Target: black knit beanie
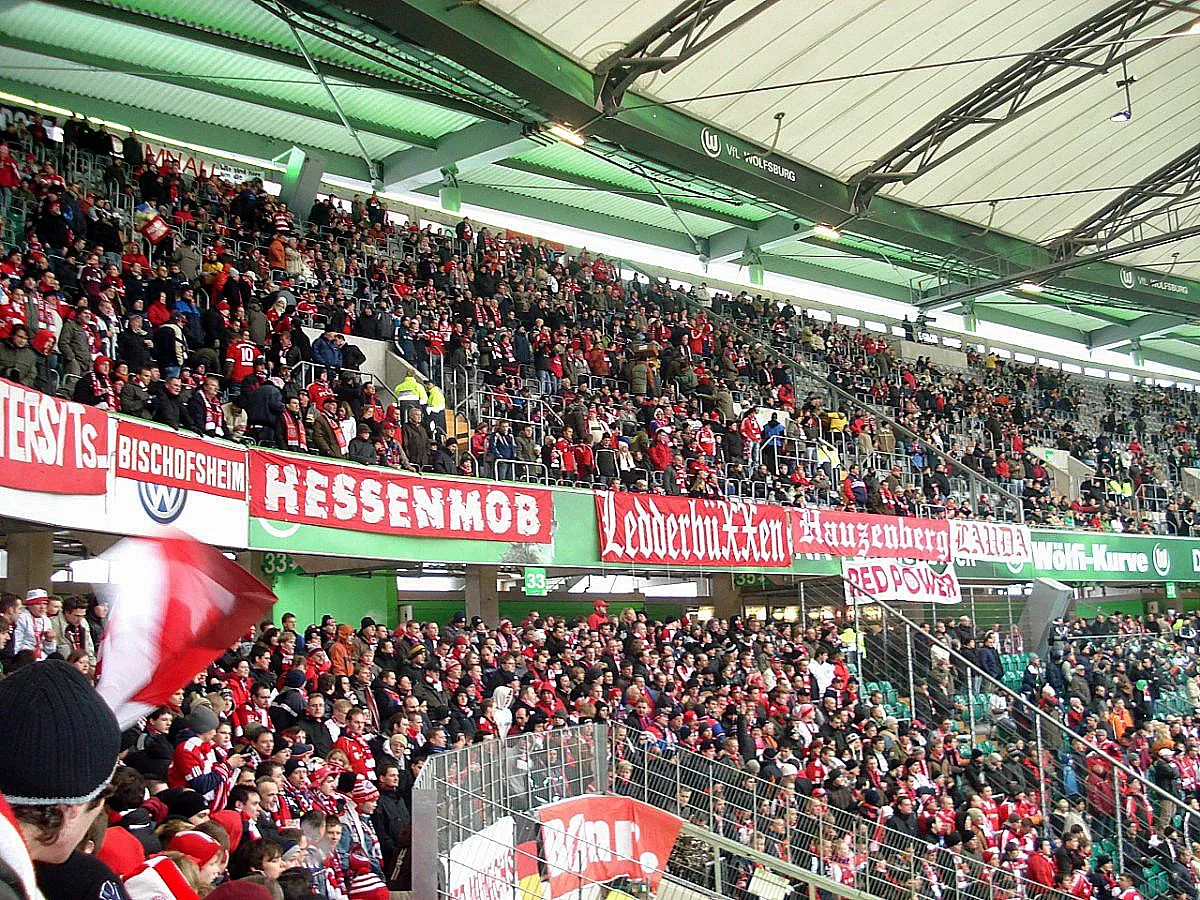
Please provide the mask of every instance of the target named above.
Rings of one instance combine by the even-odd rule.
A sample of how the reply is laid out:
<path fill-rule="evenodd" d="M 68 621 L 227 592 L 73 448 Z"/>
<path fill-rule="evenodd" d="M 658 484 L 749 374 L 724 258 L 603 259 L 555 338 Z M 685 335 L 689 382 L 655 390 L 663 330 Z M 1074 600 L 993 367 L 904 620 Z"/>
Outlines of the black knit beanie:
<path fill-rule="evenodd" d="M 80 672 L 62 660 L 49 660 L 25 666 L 0 682 L 0 743 L 5 757 L 0 769 L 0 789 L 10 804 L 25 805 L 83 804 L 97 797 L 110 780 L 117 764 L 121 734 L 114 714 Z"/>

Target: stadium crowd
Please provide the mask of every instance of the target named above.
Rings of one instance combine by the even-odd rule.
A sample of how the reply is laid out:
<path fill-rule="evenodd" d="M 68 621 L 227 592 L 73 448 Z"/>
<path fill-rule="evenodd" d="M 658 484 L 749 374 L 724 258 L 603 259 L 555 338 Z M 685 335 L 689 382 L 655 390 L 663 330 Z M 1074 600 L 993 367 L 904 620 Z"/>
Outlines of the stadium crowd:
<path fill-rule="evenodd" d="M 408 885 L 412 787 L 429 756 L 516 734 L 545 735 L 569 725 L 599 720 L 612 725 L 611 764 L 613 792 L 641 797 L 756 849 L 884 897 L 1007 898 L 1058 894 L 1103 900 L 1197 896 L 1200 869 L 1200 728 L 1193 712 L 1200 693 L 1197 616 L 1120 616 L 1055 623 L 1049 660 L 1028 656 L 1016 697 L 1004 701 L 998 635 L 963 618 L 933 623 L 912 654 L 914 693 L 899 707 L 887 704 L 885 680 L 903 684 L 887 641 L 904 645 L 904 636 L 867 626 L 860 638 L 831 617 L 810 624 L 733 619 L 652 621 L 632 607 L 613 613 L 598 599 L 591 615 L 565 619 L 531 613 L 522 621 L 501 620 L 495 628 L 457 613 L 449 623 L 410 621 L 391 631 L 366 618 L 355 627 L 328 616 L 305 628 L 289 613 L 257 627 L 119 740 L 121 759 L 103 799 L 106 812 L 62 870 L 38 865 L 47 900 L 75 897 L 64 884 L 98 872 L 134 899 L 162 894 L 160 853 L 172 862 L 191 891 L 203 897 L 219 880 L 255 874 L 290 897 L 366 897 Z M 3 684 L 59 658 L 89 679 L 108 610 L 98 598 L 54 598 L 37 589 L 24 598 L 0 596 Z M 546 755 L 511 773 L 532 799 L 552 800 L 577 757 L 552 763 Z M 0 771 L 0 783 L 20 821 L 43 821 L 18 798 L 48 774 L 33 764 Z M 993 700 L 984 721 L 974 723 L 955 698 L 972 675 Z M 671 869 L 703 885 L 714 877 L 681 839 Z M 742 897 L 756 866 L 751 860 L 727 856 L 723 883 Z M 1168 709 L 1167 697 L 1181 687 L 1187 702 Z M 967 661 L 998 683 L 990 687 Z"/>
<path fill-rule="evenodd" d="M 451 474 L 530 479 L 706 497 L 741 496 L 787 504 L 816 504 L 906 515 L 1014 518 L 1017 505 L 984 484 L 1011 489 L 1030 523 L 1116 530 L 1190 533 L 1196 520 L 1192 500 L 1166 487 L 1193 454 L 1195 405 L 1184 392 L 1171 392 L 1171 409 L 1135 394 L 1126 418 L 1117 395 L 1098 427 L 1076 421 L 1079 383 L 1061 371 L 972 355 L 968 371 L 941 371 L 926 358 L 902 361 L 890 341 L 754 297 L 625 280 L 611 261 L 462 222 L 444 233 L 390 216 L 379 197 L 321 198 L 301 217 L 253 179 L 236 184 L 210 173 L 184 174 L 177 161 L 152 162 L 135 134 L 122 140 L 77 119 L 65 123 L 61 145 L 39 123 L 12 121 L 0 149 L 4 209 L 18 239 L 0 263 L 0 373 L 28 385 L 182 429 L 360 462 Z M 390 398 L 357 371 L 364 358 L 354 339 L 387 339 L 415 369 Z M 1098 472 L 1070 496 L 1052 491 L 1049 473 L 1030 448 L 1050 443 L 1095 463 Z M 460 379 L 485 398 L 466 440 L 454 432 L 445 396 Z M 773 350 L 796 354 L 825 375 L 814 380 L 785 364 Z M 305 325 L 324 329 L 310 342 Z"/>

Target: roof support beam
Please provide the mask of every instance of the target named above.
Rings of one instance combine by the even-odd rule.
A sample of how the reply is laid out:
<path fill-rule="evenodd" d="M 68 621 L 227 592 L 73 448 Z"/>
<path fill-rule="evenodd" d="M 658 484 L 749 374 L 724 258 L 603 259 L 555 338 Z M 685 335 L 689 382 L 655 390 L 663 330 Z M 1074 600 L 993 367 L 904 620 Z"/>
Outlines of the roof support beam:
<path fill-rule="evenodd" d="M 1138 233 L 1153 217 L 1166 216 L 1166 228 L 1178 228 L 1180 224 L 1179 208 L 1186 200 L 1200 193 L 1200 143 L 1169 162 L 1081 222 L 1066 234 L 1052 241 L 1050 246 L 1058 258 L 1068 258 L 1098 247 L 1102 248 L 1129 235 Z"/>
<path fill-rule="evenodd" d="M 1188 324 L 1188 319 L 1168 314 L 1150 314 L 1126 323 L 1108 325 L 1087 333 L 1087 343 L 1090 350 L 1112 350 L 1137 340 L 1155 337 L 1169 332 L 1175 328 Z"/>
<path fill-rule="evenodd" d="M 625 93 L 641 75 L 656 71 L 666 72 L 704 51 L 780 0 L 760 0 L 751 8 L 710 32 L 714 24 L 728 8 L 737 4 L 740 0 L 685 0 L 625 45 L 598 63 L 595 69 L 595 96 L 597 109 L 610 113 L 618 109 Z"/>
<path fill-rule="evenodd" d="M 1035 330 L 1041 334 L 1081 344 L 1087 344 L 1087 333 L 1069 326 L 1052 323 L 1030 316 L 982 303 L 973 304 L 973 312 L 977 319 L 1028 331 Z"/>
<path fill-rule="evenodd" d="M 834 287 L 908 303 L 909 291 L 907 286 L 884 281 L 869 276 L 823 266 L 801 259 L 764 254 L 759 258 L 766 271 Z"/>
<path fill-rule="evenodd" d="M 88 67 L 205 92 L 246 103 L 270 108 L 341 126 L 344 122 L 335 112 L 301 103 L 285 100 L 281 97 L 245 87 L 245 82 L 232 83 L 200 76 L 180 75 L 148 68 L 143 71 L 132 71 L 127 61 L 107 56 L 100 52 L 58 46 L 48 41 L 35 41 L 0 33 L 0 45 L 25 52 L 38 54 Z M 360 131 L 416 145 L 430 144 L 430 138 L 353 117 L 349 117 L 351 124 Z M 87 72 L 81 69 L 81 76 L 87 76 Z"/>
<path fill-rule="evenodd" d="M 571 227 L 624 238 L 691 254 L 695 252 L 695 247 L 686 235 L 665 228 L 633 222 L 613 215 L 586 210 L 567 204 L 533 198 L 492 187 L 463 181 L 459 183 L 462 203 L 482 207 L 499 212 L 544 220 Z M 421 188 L 420 193 L 437 195 L 438 185 Z"/>
<path fill-rule="evenodd" d="M 217 145 L 224 150 L 266 160 L 275 158 L 287 149 L 288 145 L 267 137 L 239 130 L 215 128 L 211 123 L 197 121 L 183 116 L 156 112 L 125 104 L 60 90 L 0 76 L 0 90 L 122 124 L 141 132 L 155 133 L 186 142 L 209 147 Z M 353 156 L 321 149 L 317 153 L 325 159 L 328 172 L 350 178 L 367 179 L 368 175 L 363 161 Z"/>
<path fill-rule="evenodd" d="M 811 236 L 811 231 L 805 224 L 790 217 L 780 215 L 769 218 L 753 228 L 734 227 L 710 236 L 708 240 L 708 258 L 710 262 L 728 262 L 738 259 L 748 249 L 764 252 Z"/>
<path fill-rule="evenodd" d="M 534 142 L 524 135 L 520 126 L 484 121 L 444 137 L 435 148 L 413 148 L 387 157 L 383 162 L 381 176 L 387 190 L 416 190 L 425 186 L 441 182 L 443 170 L 455 169 L 459 172 L 466 173 L 526 151 L 535 146 Z"/>
<path fill-rule="evenodd" d="M 941 284 L 916 304 L 926 310 L 943 309 L 971 298 L 1008 289 L 1023 283 L 1041 284 L 1062 273 L 1097 262 L 1107 260 L 1195 237 L 1200 237 L 1200 224 L 1175 231 L 1159 233 L 1142 240 L 1110 247 L 1083 257 L 1076 256 L 988 280 L 984 280 L 958 288 L 943 289 L 949 285 Z"/>
<path fill-rule="evenodd" d="M 600 191 L 661 204 L 661 197 L 651 189 L 639 189 L 623 187 L 600 178 L 587 177 L 514 158 L 510 158 L 497 163 L 502 167 L 516 171 L 542 176 L 572 185 L 591 188 Z M 673 205 L 682 211 L 689 212 L 736 227 L 747 229 L 751 227 L 746 219 L 697 203 L 683 188 L 674 188 L 664 185 L 662 189 Z M 697 192 L 696 199 L 701 199 L 701 195 Z"/>
<path fill-rule="evenodd" d="M 106 3 L 101 0 L 53 0 L 57 5 L 148 29 L 148 39 L 156 32 L 162 32 L 210 46 L 304 69 L 306 65 L 302 56 L 296 50 L 209 28 L 199 27 L 147 10 L 137 11 Z M 474 108 L 457 107 L 452 101 L 430 93 L 398 78 L 394 79 L 332 61 L 318 54 L 322 69 L 328 76 L 363 86 L 388 91 L 442 106 L 454 106 L 465 112 L 475 112 Z"/>
<path fill-rule="evenodd" d="M 876 192 L 889 183 L 908 183 L 979 142 L 1003 126 L 1055 100 L 1098 76 L 1102 77 L 1175 35 L 1187 32 L 1200 11 L 1200 4 L 1177 0 L 1119 0 L 1013 64 L 963 98 L 849 180 L 855 188 L 853 211 L 865 210 Z"/>

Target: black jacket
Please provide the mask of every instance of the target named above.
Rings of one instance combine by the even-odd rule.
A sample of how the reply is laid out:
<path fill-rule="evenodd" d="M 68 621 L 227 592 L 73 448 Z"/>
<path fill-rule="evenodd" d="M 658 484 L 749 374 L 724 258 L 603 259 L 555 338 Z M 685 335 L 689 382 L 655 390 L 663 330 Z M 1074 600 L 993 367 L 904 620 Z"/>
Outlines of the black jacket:
<path fill-rule="evenodd" d="M 411 841 L 411 814 L 405 800 L 398 791 L 381 790 L 375 812 L 371 816 L 380 844 L 385 878 L 390 882 L 394 880 L 392 876 L 401 853 L 409 848 Z"/>

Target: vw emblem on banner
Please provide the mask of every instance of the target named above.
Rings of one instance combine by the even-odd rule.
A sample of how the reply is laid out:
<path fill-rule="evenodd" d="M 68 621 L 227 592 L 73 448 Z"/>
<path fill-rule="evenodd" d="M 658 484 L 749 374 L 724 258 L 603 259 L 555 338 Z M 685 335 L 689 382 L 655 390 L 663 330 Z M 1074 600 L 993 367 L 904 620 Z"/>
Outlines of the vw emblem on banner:
<path fill-rule="evenodd" d="M 167 525 L 175 522 L 184 510 L 188 493 L 186 489 L 172 486 L 142 482 L 138 482 L 138 496 L 144 510 L 151 519 L 160 524 Z"/>
<path fill-rule="evenodd" d="M 1123 267 L 1120 272 L 1120 276 L 1122 284 L 1125 288 L 1134 288 L 1136 281 L 1135 273 L 1131 270 Z"/>
<path fill-rule="evenodd" d="M 701 134 L 701 142 L 705 153 L 711 157 L 716 158 L 721 155 L 721 139 L 719 135 L 713 132 L 709 128 L 703 127 Z"/>

